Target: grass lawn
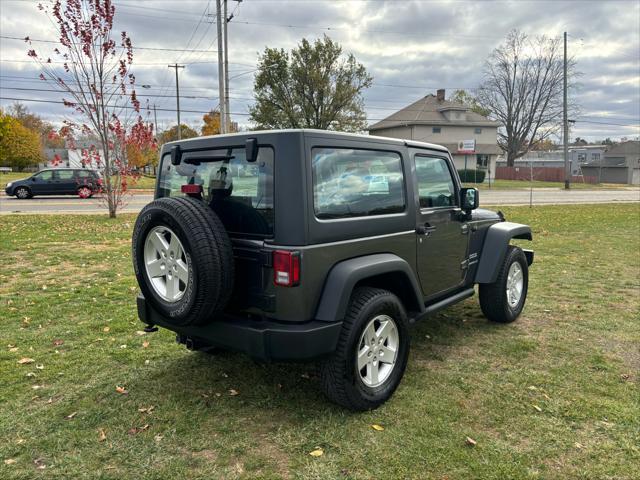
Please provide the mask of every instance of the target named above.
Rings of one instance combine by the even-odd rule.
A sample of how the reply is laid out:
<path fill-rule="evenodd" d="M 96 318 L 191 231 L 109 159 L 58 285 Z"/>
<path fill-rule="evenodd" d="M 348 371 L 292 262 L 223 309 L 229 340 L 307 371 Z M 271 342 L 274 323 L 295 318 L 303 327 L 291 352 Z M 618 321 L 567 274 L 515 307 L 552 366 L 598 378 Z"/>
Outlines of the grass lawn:
<path fill-rule="evenodd" d="M 413 328 L 412 349 L 404 380 L 392 400 L 376 411 L 354 414 L 330 404 L 321 395 L 312 365 L 260 365 L 239 354 L 210 355 L 189 352 L 176 344 L 170 331 L 143 335 L 135 312 L 136 283 L 132 273 L 129 243 L 134 216 L 122 215 L 113 222 L 102 216 L 4 216 L 0 222 L 0 253 L 5 263 L 0 278 L 0 479 L 63 478 L 212 478 L 288 478 L 581 479 L 637 479 L 640 462 L 640 205 L 518 207 L 502 208 L 508 219 L 532 224 L 536 259 L 531 271 L 529 299 L 522 317 L 512 325 L 495 325 L 483 320 L 475 297 L 422 322 Z M 325 454 L 316 458 L 308 454 L 319 446 Z M 467 436 L 478 442 L 475 447 L 464 444 Z"/>
<path fill-rule="evenodd" d="M 0 188 L 3 192 L 4 188 L 7 183 L 21 179 L 27 178 L 32 175 L 32 173 L 26 172 L 10 172 L 8 173 L 0 173 Z M 155 188 L 155 177 L 144 176 L 140 176 L 138 180 L 130 185 L 130 189 L 151 189 Z"/>
<path fill-rule="evenodd" d="M 469 187 L 475 187 L 483 190 L 491 188 L 492 189 L 504 190 L 523 189 L 531 189 L 531 182 L 534 188 L 564 188 L 564 183 L 560 182 L 540 181 L 533 181 L 533 182 L 517 180 L 495 180 L 491 182 L 491 187 L 489 187 L 489 183 L 486 179 L 484 183 L 476 184 L 472 182 L 465 183 L 464 186 Z M 597 184 L 593 184 L 573 182 L 571 185 L 571 189 L 611 189 L 629 187 L 629 185 L 621 184 L 609 184 L 605 183 Z"/>

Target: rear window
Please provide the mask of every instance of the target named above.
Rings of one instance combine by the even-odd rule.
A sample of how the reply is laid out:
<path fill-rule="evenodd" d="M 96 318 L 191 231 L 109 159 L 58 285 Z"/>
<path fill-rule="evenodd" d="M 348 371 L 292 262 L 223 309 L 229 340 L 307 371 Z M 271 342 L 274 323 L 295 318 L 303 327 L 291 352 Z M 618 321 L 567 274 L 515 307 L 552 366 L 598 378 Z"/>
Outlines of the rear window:
<path fill-rule="evenodd" d="M 405 208 L 405 194 L 401 158 L 398 153 L 360 149 L 328 148 L 314 148 L 312 152 L 312 161 L 314 204 L 315 213 L 318 218 L 323 219 L 378 215 L 403 212 Z"/>
<path fill-rule="evenodd" d="M 187 184 L 202 185 L 204 201 L 214 210 L 231 235 L 247 235 L 261 237 L 269 237 L 273 235 L 274 216 L 273 212 L 274 194 L 273 169 L 274 157 L 273 149 L 266 147 L 260 147 L 256 163 L 246 162 L 245 147 L 216 149 L 195 153 L 187 152 L 183 153 L 181 165 L 172 166 L 169 153 L 163 156 L 158 183 L 158 197 L 174 197 L 185 196 L 181 191 L 181 186 Z M 198 161 L 191 163 L 189 159 L 197 155 Z M 222 161 L 213 157 L 228 157 Z"/>

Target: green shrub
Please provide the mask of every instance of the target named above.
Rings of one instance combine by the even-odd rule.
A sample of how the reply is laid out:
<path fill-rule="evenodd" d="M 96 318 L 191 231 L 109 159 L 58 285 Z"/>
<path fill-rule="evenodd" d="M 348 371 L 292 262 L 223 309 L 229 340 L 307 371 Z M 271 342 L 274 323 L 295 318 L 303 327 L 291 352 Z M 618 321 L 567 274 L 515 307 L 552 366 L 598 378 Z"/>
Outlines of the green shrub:
<path fill-rule="evenodd" d="M 463 183 L 483 183 L 486 175 L 486 170 L 463 169 L 459 169 L 458 172 L 460 178 Z"/>

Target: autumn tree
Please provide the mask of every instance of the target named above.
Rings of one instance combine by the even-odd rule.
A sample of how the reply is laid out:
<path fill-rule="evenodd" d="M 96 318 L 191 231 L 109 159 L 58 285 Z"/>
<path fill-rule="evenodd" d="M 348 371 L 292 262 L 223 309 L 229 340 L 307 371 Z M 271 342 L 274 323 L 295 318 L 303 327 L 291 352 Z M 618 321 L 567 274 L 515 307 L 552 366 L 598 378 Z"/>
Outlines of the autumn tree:
<path fill-rule="evenodd" d="M 17 119 L 10 115 L 0 111 L 0 166 L 10 167 L 19 170 L 32 166 L 44 161 L 39 136 L 36 132 L 27 128 Z"/>
<path fill-rule="evenodd" d="M 498 144 L 506 154 L 508 166 L 513 166 L 515 160 L 525 154 L 538 143 L 558 133 L 561 125 L 563 102 L 563 53 L 560 39 L 541 36 L 531 38 L 523 33 L 513 30 L 507 37 L 505 43 L 494 50 L 485 63 L 485 79 L 478 91 L 476 99 L 479 106 L 491 112 L 492 117 L 501 123 L 502 127 L 498 133 Z M 575 61 L 569 60 L 568 69 L 571 79 L 575 77 Z"/>
<path fill-rule="evenodd" d="M 9 113 L 25 127 L 39 134 L 41 143 L 44 148 L 64 148 L 64 139 L 54 134 L 55 130 L 54 126 L 50 123 L 44 120 L 39 116 L 33 113 L 31 113 L 25 105 L 18 102 L 14 102 L 9 109 Z"/>
<path fill-rule="evenodd" d="M 289 53 L 282 49 L 267 48 L 259 58 L 258 69 L 254 82 L 255 103 L 250 109 L 250 120 L 260 129 L 295 128 L 314 128 L 355 132 L 365 130 L 367 125 L 362 92 L 371 85 L 372 79 L 363 65 L 357 62 L 353 54 L 343 56 L 341 46 L 326 36 L 312 43 L 305 39 Z"/>
<path fill-rule="evenodd" d="M 35 60 L 42 70 L 40 78 L 56 87 L 64 94 L 63 104 L 73 110 L 76 120 L 65 120 L 64 135 L 69 143 L 79 134 L 96 139 L 96 144 L 82 151 L 84 163 L 98 170 L 101 176 L 103 198 L 110 217 L 114 218 L 118 208 L 122 207 L 129 180 L 136 175 L 127 161 L 127 150 L 132 145 L 148 145 L 154 142 L 152 127 L 144 123 L 140 112 L 141 106 L 135 92 L 135 77 L 131 71 L 133 60 L 133 48 L 131 40 L 126 32 L 117 33 L 112 30 L 116 9 L 112 0 L 52 0 L 48 4 L 39 6 L 57 30 L 59 43 L 50 54 L 38 53 L 31 47 L 28 51 L 28 56 Z M 52 57 L 60 61 L 62 69 L 56 68 Z M 25 41 L 31 46 L 31 40 L 26 36 Z"/>
<path fill-rule="evenodd" d="M 178 127 L 179 126 L 175 125 L 170 128 L 164 131 L 158 136 L 158 141 L 161 146 L 162 144 L 178 140 Z M 181 139 L 187 139 L 197 137 L 199 136 L 197 131 L 185 124 L 181 124 Z"/>

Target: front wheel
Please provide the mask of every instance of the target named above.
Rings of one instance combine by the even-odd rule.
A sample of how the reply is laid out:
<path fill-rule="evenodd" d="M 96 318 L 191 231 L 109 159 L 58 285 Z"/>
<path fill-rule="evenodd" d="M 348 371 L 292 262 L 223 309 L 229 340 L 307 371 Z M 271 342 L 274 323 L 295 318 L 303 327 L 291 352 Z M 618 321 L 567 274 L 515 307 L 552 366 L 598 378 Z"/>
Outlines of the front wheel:
<path fill-rule="evenodd" d="M 321 365 L 320 373 L 322 387 L 329 400 L 355 411 L 362 411 L 376 408 L 389 399 L 399 385 L 406 367 L 410 345 L 407 316 L 401 303 L 395 295 L 388 291 L 374 288 L 365 287 L 354 290 L 343 326 L 336 352 Z"/>
<path fill-rule="evenodd" d="M 15 190 L 14 195 L 19 199 L 28 199 L 32 197 L 32 195 L 29 189 L 25 187 L 19 187 Z"/>
<path fill-rule="evenodd" d="M 528 289 L 528 266 L 525 254 L 519 247 L 509 245 L 503 263 L 500 267 L 496 281 L 490 284 L 480 284 L 479 290 L 480 304 L 482 311 L 486 318 L 492 321 L 502 323 L 510 323 L 517 319 L 524 307 Z"/>

